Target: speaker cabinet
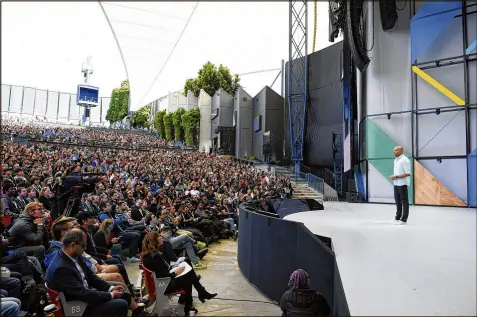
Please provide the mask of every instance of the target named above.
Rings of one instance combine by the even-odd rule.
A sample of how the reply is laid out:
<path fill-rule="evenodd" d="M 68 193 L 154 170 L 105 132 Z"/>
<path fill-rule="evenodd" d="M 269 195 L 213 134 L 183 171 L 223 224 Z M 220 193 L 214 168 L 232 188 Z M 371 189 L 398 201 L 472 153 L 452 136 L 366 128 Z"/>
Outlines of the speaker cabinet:
<path fill-rule="evenodd" d="M 370 60 L 367 54 L 364 44 L 364 38 L 360 34 L 360 30 L 363 26 L 362 14 L 363 12 L 363 0 L 348 0 L 347 4 L 346 17 L 346 26 L 348 37 L 348 42 L 350 51 L 354 62 L 357 68 L 363 73 L 367 68 L 369 64 Z"/>
<path fill-rule="evenodd" d="M 379 0 L 380 11 L 382 27 L 384 31 L 387 31 L 393 29 L 397 21 L 398 17 L 396 5 L 396 1 L 394 0 Z"/>

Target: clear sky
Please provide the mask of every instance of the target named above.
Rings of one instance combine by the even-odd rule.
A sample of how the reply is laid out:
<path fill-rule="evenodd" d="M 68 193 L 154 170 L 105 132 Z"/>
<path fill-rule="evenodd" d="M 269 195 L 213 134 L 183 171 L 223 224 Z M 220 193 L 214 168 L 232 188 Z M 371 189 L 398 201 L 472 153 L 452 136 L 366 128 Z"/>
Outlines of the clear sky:
<path fill-rule="evenodd" d="M 261 70 L 280 68 L 282 59 L 288 60 L 288 40 L 289 6 L 288 1 L 274 2 L 250 2 L 200 2 L 174 52 L 156 82 L 154 79 L 159 73 L 191 14 L 197 2 L 102 2 L 115 31 L 124 54 L 129 72 L 132 98 L 130 107 L 134 110 L 170 92 L 182 89 L 187 78 L 194 77 L 205 62 L 210 61 L 217 65 L 222 63 L 230 68 L 232 72 L 241 74 Z M 91 55 L 94 68 L 91 84 L 100 87 L 100 96 L 110 96 L 112 89 L 119 86 L 126 76 L 119 52 L 107 22 L 98 3 L 93 2 L 2 2 L 1 7 L 2 84 L 21 85 L 64 92 L 75 92 L 78 84 L 82 83 L 81 67 L 87 56 Z M 242 76 L 242 85 L 249 94 L 254 95 L 267 85 L 271 85 L 279 71 L 273 71 Z M 332 44 L 328 42 L 328 2 L 318 2 L 318 25 L 316 51 Z M 313 2 L 309 2 L 308 7 L 308 52 L 312 51 L 313 25 Z M 272 88 L 280 93 L 280 77 Z"/>

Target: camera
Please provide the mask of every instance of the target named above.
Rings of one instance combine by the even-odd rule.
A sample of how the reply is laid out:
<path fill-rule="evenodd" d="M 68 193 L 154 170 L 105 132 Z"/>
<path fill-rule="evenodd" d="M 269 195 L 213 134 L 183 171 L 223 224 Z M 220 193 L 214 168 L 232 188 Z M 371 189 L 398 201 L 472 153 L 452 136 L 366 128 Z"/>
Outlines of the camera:
<path fill-rule="evenodd" d="M 94 192 L 96 184 L 100 181 L 100 176 L 98 176 L 103 174 L 93 173 L 73 172 L 68 175 L 61 177 L 54 187 L 56 199 L 52 204 L 52 213 L 56 216 L 64 215 L 70 217 L 74 217 L 80 210 L 80 198 L 82 194 Z"/>

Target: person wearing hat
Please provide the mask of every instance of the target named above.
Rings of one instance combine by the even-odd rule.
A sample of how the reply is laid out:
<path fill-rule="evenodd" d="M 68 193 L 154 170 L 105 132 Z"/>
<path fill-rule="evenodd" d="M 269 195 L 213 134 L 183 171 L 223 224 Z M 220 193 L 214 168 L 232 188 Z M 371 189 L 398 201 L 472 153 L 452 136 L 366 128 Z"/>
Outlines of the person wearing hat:
<path fill-rule="evenodd" d="M 24 251 L 27 255 L 34 256 L 41 261 L 43 260 L 45 251 L 45 246 L 48 245 L 48 233 L 45 227 L 47 220 L 44 208 L 41 203 L 34 202 L 26 205 L 25 211 L 20 214 L 9 231 L 11 236 L 8 241 L 10 246 L 14 249 Z"/>

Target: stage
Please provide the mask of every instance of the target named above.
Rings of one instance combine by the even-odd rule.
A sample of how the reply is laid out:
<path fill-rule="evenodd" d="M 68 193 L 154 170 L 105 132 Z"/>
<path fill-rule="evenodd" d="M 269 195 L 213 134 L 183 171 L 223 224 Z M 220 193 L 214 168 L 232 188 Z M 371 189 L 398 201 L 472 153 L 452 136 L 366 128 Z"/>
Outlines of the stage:
<path fill-rule="evenodd" d="M 324 211 L 310 211 L 289 215 L 285 219 L 302 222 L 315 234 L 331 238 L 338 266 L 351 315 L 466 315 L 477 316 L 476 299 L 476 209 L 466 208 L 411 206 L 407 225 L 394 225 L 395 206 L 380 204 L 353 204 L 341 202 L 326 202 Z"/>

